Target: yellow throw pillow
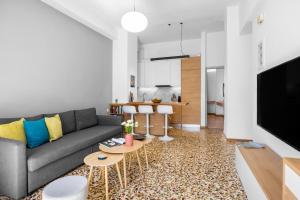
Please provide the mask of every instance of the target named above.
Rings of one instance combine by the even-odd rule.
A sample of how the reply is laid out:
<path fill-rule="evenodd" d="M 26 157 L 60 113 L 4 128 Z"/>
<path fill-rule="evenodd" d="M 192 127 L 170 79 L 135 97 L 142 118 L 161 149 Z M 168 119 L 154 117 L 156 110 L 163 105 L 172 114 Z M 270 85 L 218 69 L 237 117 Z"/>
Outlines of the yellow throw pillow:
<path fill-rule="evenodd" d="M 58 139 L 62 137 L 63 133 L 62 132 L 62 124 L 59 116 L 58 114 L 53 117 L 45 117 L 46 126 L 47 126 L 50 138 L 50 142 L 51 142 Z"/>
<path fill-rule="evenodd" d="M 4 124 L 0 125 L 0 137 L 3 138 L 15 140 L 23 142 L 25 145 L 26 143 L 26 137 L 23 124 L 24 118 L 21 119 L 7 124 Z"/>

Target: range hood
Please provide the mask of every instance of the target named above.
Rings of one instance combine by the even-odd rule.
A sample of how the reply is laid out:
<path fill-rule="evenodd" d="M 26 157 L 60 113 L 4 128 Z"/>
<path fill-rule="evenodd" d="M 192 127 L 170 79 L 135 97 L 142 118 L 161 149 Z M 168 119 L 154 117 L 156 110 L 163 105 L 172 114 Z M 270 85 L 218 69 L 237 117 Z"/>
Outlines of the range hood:
<path fill-rule="evenodd" d="M 170 85 L 155 85 L 155 87 L 162 88 L 173 87 Z"/>

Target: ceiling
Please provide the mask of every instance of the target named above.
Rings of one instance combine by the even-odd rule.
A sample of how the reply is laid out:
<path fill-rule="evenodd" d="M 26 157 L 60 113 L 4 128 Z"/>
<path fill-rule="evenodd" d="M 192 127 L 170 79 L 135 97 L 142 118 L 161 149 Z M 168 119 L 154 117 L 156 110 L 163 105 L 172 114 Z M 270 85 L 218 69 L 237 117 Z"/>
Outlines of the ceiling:
<path fill-rule="evenodd" d="M 167 41 L 180 40 L 180 27 L 179 22 L 183 22 L 183 39 L 187 39 L 200 38 L 202 31 L 208 31 L 208 32 L 224 30 L 224 19 L 226 6 L 237 3 L 238 0 L 136 0 L 136 10 L 145 14 L 149 22 L 148 28 L 144 32 L 137 34 L 141 43 L 150 43 Z M 122 15 L 129 11 L 133 10 L 134 0 L 88 0 L 90 1 L 82 0 L 59 0 L 59 2 L 68 5 L 82 9 L 89 15 L 101 18 L 103 18 L 98 20 L 104 20 L 112 24 L 117 27 L 121 27 L 120 23 Z M 168 26 L 169 22 L 173 25 Z"/>

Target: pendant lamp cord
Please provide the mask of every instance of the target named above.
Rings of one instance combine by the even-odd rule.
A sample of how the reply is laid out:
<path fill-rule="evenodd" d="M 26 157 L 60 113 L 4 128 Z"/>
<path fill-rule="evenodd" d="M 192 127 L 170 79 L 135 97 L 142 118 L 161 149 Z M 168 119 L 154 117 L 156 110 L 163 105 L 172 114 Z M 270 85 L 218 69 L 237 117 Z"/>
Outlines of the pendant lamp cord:
<path fill-rule="evenodd" d="M 136 9 L 135 6 L 135 0 L 134 1 L 134 13 Z"/>
<path fill-rule="evenodd" d="M 184 23 L 180 22 L 181 33 L 180 38 L 180 45 L 181 51 L 181 55 L 184 55 L 183 50 L 182 39 L 183 41 L 183 24 Z"/>

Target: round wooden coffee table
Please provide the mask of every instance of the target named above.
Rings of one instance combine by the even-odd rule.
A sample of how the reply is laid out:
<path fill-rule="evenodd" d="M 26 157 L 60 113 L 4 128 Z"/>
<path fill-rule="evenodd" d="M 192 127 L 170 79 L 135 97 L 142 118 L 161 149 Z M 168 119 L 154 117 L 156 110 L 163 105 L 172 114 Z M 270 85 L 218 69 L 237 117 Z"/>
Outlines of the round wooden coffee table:
<path fill-rule="evenodd" d="M 116 165 L 116 167 L 120 183 L 120 184 L 123 189 L 123 185 L 121 176 L 118 163 L 119 162 L 125 157 L 121 154 L 109 154 L 101 152 L 96 152 L 86 156 L 84 159 L 84 163 L 89 166 L 90 166 L 90 171 L 88 179 L 88 183 L 90 184 L 91 179 L 93 172 L 93 168 L 96 167 L 104 167 L 105 171 L 105 183 L 106 195 L 106 199 L 108 199 L 108 166 L 115 165 Z M 103 155 L 108 157 L 104 160 L 100 160 L 98 159 L 99 155 Z"/>
<path fill-rule="evenodd" d="M 138 162 L 141 174 L 142 172 L 142 171 L 138 150 L 144 146 L 143 142 L 136 140 L 134 140 L 132 146 L 128 146 L 122 145 L 114 147 L 107 147 L 104 145 L 100 144 L 99 148 L 100 148 L 101 151 L 111 154 L 123 154 L 123 164 L 124 178 L 124 182 L 125 188 L 127 187 L 127 183 L 126 168 L 126 159 L 125 157 L 127 153 L 135 152 Z"/>

